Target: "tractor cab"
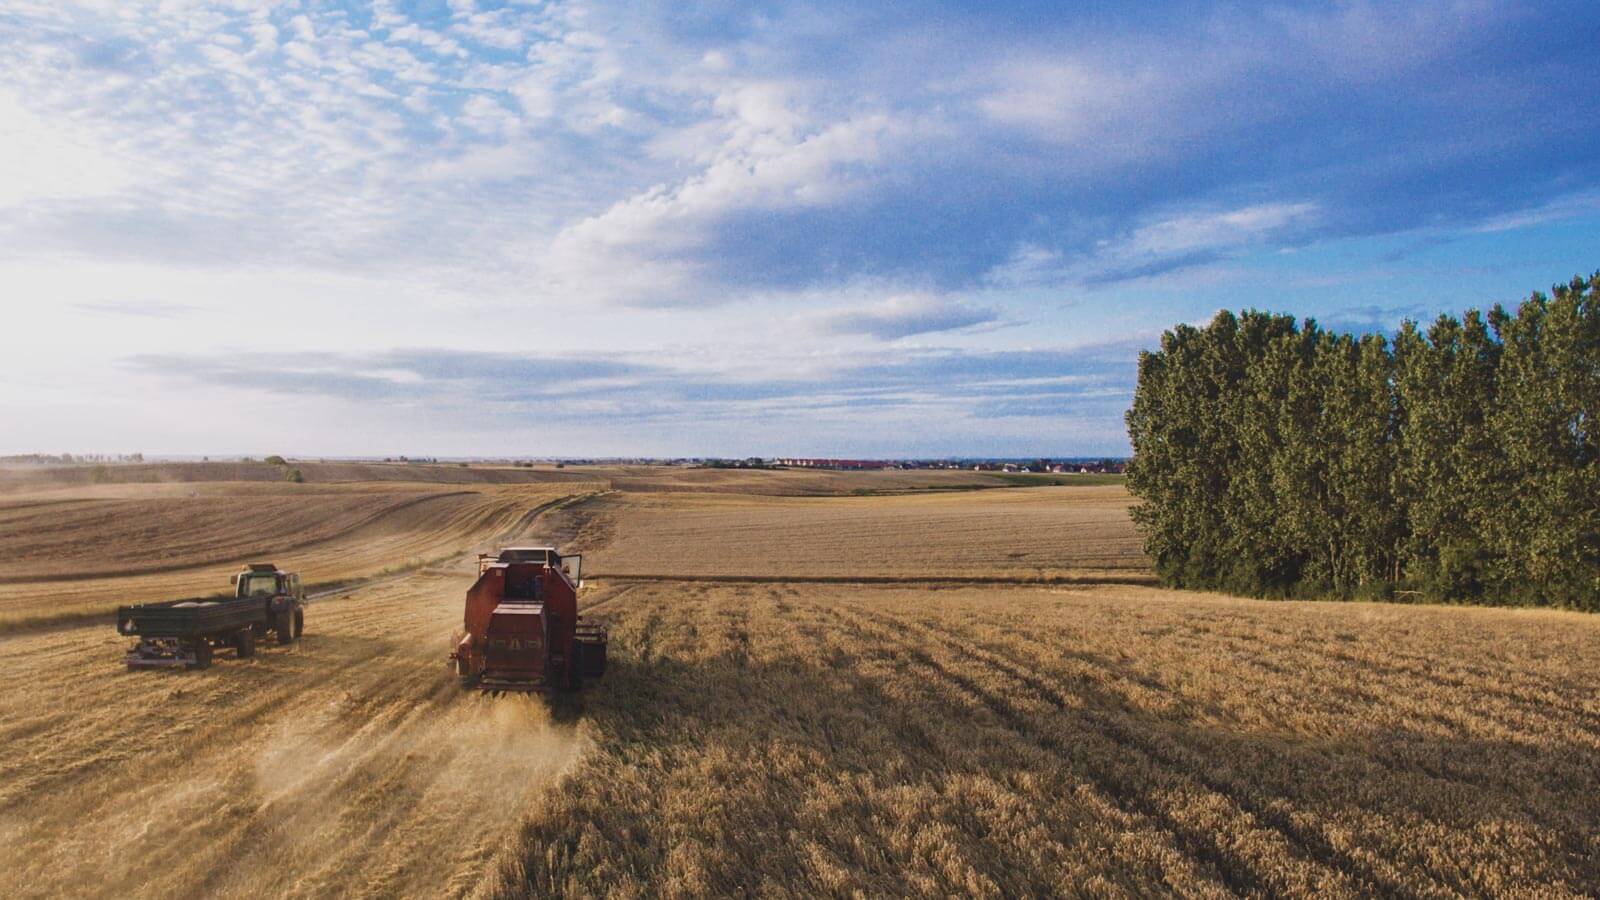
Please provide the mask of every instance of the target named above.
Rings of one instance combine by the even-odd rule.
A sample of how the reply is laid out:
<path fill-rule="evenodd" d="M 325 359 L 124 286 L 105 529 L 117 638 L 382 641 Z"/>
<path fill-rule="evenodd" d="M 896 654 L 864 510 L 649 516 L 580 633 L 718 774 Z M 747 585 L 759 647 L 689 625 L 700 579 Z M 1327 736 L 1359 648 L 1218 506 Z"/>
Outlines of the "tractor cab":
<path fill-rule="evenodd" d="M 240 573 L 232 577 L 231 581 L 236 587 L 235 597 L 239 597 L 288 595 L 296 597 L 300 595 L 299 575 L 284 572 L 271 563 L 253 563 L 247 565 Z"/>

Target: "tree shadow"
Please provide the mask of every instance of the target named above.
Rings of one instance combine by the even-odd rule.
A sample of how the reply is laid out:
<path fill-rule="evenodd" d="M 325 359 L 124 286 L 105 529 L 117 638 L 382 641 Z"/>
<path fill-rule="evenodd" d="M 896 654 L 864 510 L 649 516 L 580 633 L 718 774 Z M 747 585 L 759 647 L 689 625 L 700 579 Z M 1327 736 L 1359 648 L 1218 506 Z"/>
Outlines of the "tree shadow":
<path fill-rule="evenodd" d="M 1113 685 L 1143 678 L 1132 662 L 1080 651 L 1066 654 L 1104 673 L 1103 679 L 1063 678 L 988 653 L 970 660 L 933 655 L 904 644 L 849 653 L 834 648 L 820 664 L 798 656 L 755 662 L 741 647 L 698 660 L 614 647 L 606 678 L 578 694 L 552 696 L 552 716 L 563 723 L 592 722 L 604 752 L 590 777 L 605 777 L 607 765 L 643 759 L 693 766 L 708 753 L 748 761 L 751 771 L 725 771 L 728 781 L 764 785 L 763 791 L 723 797 L 724 807 L 707 811 L 706 832 L 738 836 L 712 854 L 712 889 L 751 892 L 775 872 L 828 894 L 793 844 L 797 833 L 823 846 L 840 861 L 869 857 L 909 866 L 903 850 L 866 827 L 891 815 L 867 809 L 859 832 L 804 829 L 807 783 L 860 776 L 877 783 L 947 787 L 964 779 L 989 779 L 1001 784 L 1056 783 L 1081 786 L 1118 815 L 1158 834 L 1219 886 L 1239 894 L 1299 891 L 1276 866 L 1287 862 L 1307 871 L 1332 871 L 1365 893 L 1409 893 L 1426 888 L 1473 894 L 1564 884 L 1579 891 L 1600 889 L 1595 823 L 1600 821 L 1600 751 L 1579 738 L 1555 745 L 1363 726 L 1332 736 L 1300 736 L 1218 727 L 1204 709 L 1158 715 L 1142 709 Z M 973 851 L 966 861 L 1005 893 L 1059 892 L 1058 874 L 990 838 L 979 816 L 931 814 L 926 826 L 953 830 L 952 841 Z M 641 822 L 612 848 L 636 872 L 658 877 L 682 841 L 658 797 L 642 796 Z M 1121 872 L 1127 882 L 1156 892 L 1172 889 L 1160 864 Z M 562 821 L 530 824 L 530 847 L 573 841 Z M 1040 809 L 1079 799 L 1034 796 L 1031 824 L 1048 833 L 1054 827 Z M 763 769 L 774 756 L 807 760 L 802 771 L 781 777 Z M 885 871 L 840 863 L 854 877 L 882 885 Z M 1201 822 L 1226 822 L 1249 833 L 1229 833 Z M 951 880 L 940 889 L 967 894 L 971 887 Z M 670 778 L 670 763 L 657 770 L 642 777 Z M 540 866 L 529 859 L 529 887 Z M 1251 855 L 1252 841 L 1273 853 Z M 1071 834 L 1055 834 L 1069 848 Z"/>

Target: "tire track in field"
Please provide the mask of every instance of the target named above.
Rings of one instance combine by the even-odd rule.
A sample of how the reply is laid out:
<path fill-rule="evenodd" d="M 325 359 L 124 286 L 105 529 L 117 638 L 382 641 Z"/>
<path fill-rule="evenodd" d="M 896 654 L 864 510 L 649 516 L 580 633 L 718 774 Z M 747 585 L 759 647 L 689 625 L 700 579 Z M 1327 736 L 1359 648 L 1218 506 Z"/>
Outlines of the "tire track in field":
<path fill-rule="evenodd" d="M 920 685 L 941 684 L 944 688 L 929 699 L 929 708 L 949 710 L 966 706 L 984 710 L 1025 755 L 1036 757 L 1038 770 L 1049 771 L 1052 763 L 1077 786 L 1076 797 L 1084 800 L 1083 790 L 1089 790 L 1087 799 L 1104 813 L 1123 821 L 1132 834 L 1148 836 L 1164 848 L 1162 865 L 1196 885 L 1226 885 L 1236 893 L 1242 877 L 1232 877 L 1224 861 L 1154 804 L 1134 802 L 1122 785 L 1095 771 L 1085 773 L 1071 764 L 1075 758 L 1050 736 L 1031 731 L 1015 711 L 1001 703 L 969 678 L 942 665 L 903 632 L 894 632 L 868 616 L 852 613 L 836 605 L 813 602 L 794 608 L 797 613 L 815 618 L 808 630 L 822 647 L 832 644 L 834 652 L 852 655 L 870 647 L 881 653 L 885 647 L 933 675 L 915 680 Z M 913 719 L 911 725 L 921 734 L 900 744 L 901 749 L 914 747 L 929 757 L 921 769 L 940 772 L 948 763 L 940 749 L 947 739 L 942 730 L 931 730 Z M 1041 821 L 1054 821 L 1058 830 L 1075 824 L 1059 819 L 1062 811 L 1030 804 Z M 1130 866 L 1140 857 L 1148 859 L 1151 847 L 1129 847 L 1126 859 Z M 832 670 L 846 670 L 837 658 L 821 662 Z M 857 647 L 842 643 L 848 635 L 861 639 Z"/>
<path fill-rule="evenodd" d="M 843 771 L 857 772 L 865 764 L 882 782 L 874 798 L 859 796 L 847 806 L 861 821 L 844 842 L 818 837 L 790 864 L 806 866 L 814 853 L 830 854 L 835 867 L 850 859 L 894 882 L 898 866 L 925 861 L 943 886 L 922 888 L 937 893 L 970 894 L 975 888 L 960 879 L 945 880 L 950 866 L 987 874 L 1008 895 L 1036 895 L 1058 889 L 1061 872 L 1089 865 L 1058 842 L 1018 848 L 967 817 L 1032 811 L 1024 820 L 1079 842 L 1119 839 L 1099 818 L 1081 819 L 1082 807 L 1049 805 L 1039 793 L 1019 791 L 1007 775 L 1016 772 L 987 754 L 975 754 L 972 743 L 948 731 L 937 730 L 892 699 L 881 673 L 859 667 L 876 656 L 856 632 L 832 626 L 785 601 L 786 590 L 776 586 L 731 600 L 726 592 L 646 597 L 631 607 L 615 632 L 619 654 L 630 655 L 638 621 L 657 607 L 673 610 L 673 622 L 656 639 L 664 666 L 707 668 L 718 687 L 717 697 L 673 697 L 668 705 L 693 722 L 693 746 L 717 747 L 730 740 L 740 747 L 755 781 L 748 796 L 773 796 L 778 807 L 804 813 L 810 792 L 795 782 L 771 774 L 773 752 L 787 771 L 793 768 L 793 752 L 839 754 Z M 916 814 L 904 805 L 874 806 L 908 790 L 935 794 L 934 802 L 954 805 L 956 832 L 914 819 L 906 825 L 925 832 L 915 852 L 894 836 L 896 826 L 879 818 Z M 777 746 L 759 740 L 769 722 L 786 736 Z M 810 682 L 824 672 L 832 689 L 820 692 Z M 728 715 L 729 705 L 745 710 L 739 718 Z M 843 706 L 832 699 L 836 693 L 852 702 Z M 983 791 L 1005 791 L 1003 800 Z M 747 731 L 740 731 L 740 717 L 749 723 Z M 887 757 L 872 748 L 891 748 Z M 791 880 L 795 891 L 809 889 Z"/>
<path fill-rule="evenodd" d="M 1142 840 L 1156 842 L 1165 875 L 1184 878 L 1189 890 L 1223 883 L 1183 852 L 1181 843 L 1154 818 L 1129 809 L 1097 785 L 1085 784 L 1080 774 L 1061 764 L 1061 757 L 1024 733 L 1007 728 L 1013 749 L 1039 783 L 1024 788 L 1003 778 L 1016 806 L 1026 809 L 1048 838 L 1017 852 L 1013 867 L 1031 873 L 1032 884 L 1003 888 L 1008 895 L 1060 893 L 1066 884 L 1081 885 L 1085 881 L 1060 882 L 1061 873 L 1070 872 L 1085 880 L 1113 875 L 1118 868 L 1101 860 L 1085 863 L 1084 846 L 1109 846 L 1125 874 L 1151 865 L 1152 848 Z M 948 774 L 954 757 L 975 742 L 985 744 L 992 738 L 944 723 L 931 724 L 919 703 L 903 713 L 897 702 L 879 713 L 884 720 L 893 720 L 900 736 L 892 745 L 914 763 L 914 771 Z M 856 662 L 892 666 L 901 655 L 916 660 L 916 649 L 901 636 L 891 638 L 863 627 L 861 620 L 840 616 L 813 616 L 811 606 L 793 608 L 795 625 L 810 635 L 819 646 L 832 645 L 833 653 L 854 656 L 865 650 L 869 654 Z M 856 691 L 868 695 L 886 689 L 885 678 L 904 679 L 905 673 L 896 666 L 894 673 L 864 672 L 854 665 L 841 669 L 856 681 Z M 947 690 L 928 692 L 935 679 L 915 678 L 915 689 L 928 694 L 930 709 L 952 709 L 948 678 L 942 683 Z M 1041 853 L 1052 860 L 1041 867 L 1032 855 Z M 1082 873 L 1087 864 L 1106 871 Z M 1001 868 L 994 873 L 1003 879 L 1010 873 Z M 1162 872 L 1149 872 L 1151 879 L 1161 880 Z M 799 593 L 790 590 L 789 599 L 799 599 Z M 837 667 L 837 658 L 825 663 Z M 957 694 L 957 701 L 972 698 Z"/>
<path fill-rule="evenodd" d="M 1232 893 L 1249 895 L 1271 890 L 1251 862 L 1235 857 L 1228 847 L 1218 842 L 1219 835 L 1209 830 L 1202 831 L 1178 818 L 1178 813 L 1150 799 L 1136 772 L 1123 772 L 1123 764 L 1097 765 L 1095 759 L 1116 760 L 1118 752 L 1133 760 L 1150 759 L 1149 748 L 1119 739 L 1106 741 L 1115 752 L 1085 756 L 1048 731 L 1038 729 L 1036 719 L 999 694 L 988 689 L 950 664 L 929 652 L 926 642 L 910 643 L 900 639 L 913 659 L 955 689 L 956 695 L 965 696 L 987 709 L 1005 728 L 1024 740 L 1035 743 L 1069 766 L 1072 772 L 1086 775 L 1105 796 L 1161 824 L 1163 830 L 1174 838 L 1185 854 L 1206 864 Z M 853 621 L 882 641 L 895 639 L 897 633 L 872 613 L 830 605 L 817 610 L 842 622 Z M 1165 767 L 1175 782 L 1196 781 L 1191 773 Z M 925 629 L 922 634 L 949 651 L 953 648 Z M 958 656 L 972 657 L 964 645 L 955 649 Z M 1211 794 L 1228 803 L 1233 799 L 1211 790 Z M 1328 869 L 1326 874 L 1343 881 L 1339 873 Z M 1345 885 L 1345 893 L 1354 896 L 1360 893 Z M 1093 731 L 1084 732 L 1091 740 L 1097 736 Z M 899 634 L 917 631 L 909 628 Z"/>
<path fill-rule="evenodd" d="M 1022 685 L 1034 696 L 1049 704 L 1059 714 L 1082 720 L 1096 733 L 1106 735 L 1130 755 L 1147 757 L 1180 781 L 1192 781 L 1233 806 L 1246 821 L 1260 822 L 1289 842 L 1283 849 L 1320 870 L 1319 875 L 1344 881 L 1346 876 L 1355 875 L 1356 883 L 1342 883 L 1341 888 L 1355 894 L 1369 894 L 1378 884 L 1385 893 L 1405 893 L 1407 888 L 1387 878 L 1360 859 L 1336 847 L 1325 834 L 1300 826 L 1289 813 L 1271 808 L 1270 798 L 1260 798 L 1250 782 L 1216 776 L 1208 760 L 1169 734 L 1152 735 L 1135 733 L 1119 716 L 1094 706 L 1072 703 L 1077 697 L 1053 682 L 1036 674 L 1036 662 L 1018 660 L 999 645 L 985 642 L 970 634 L 955 635 L 890 610 L 878 614 L 944 648 L 949 653 L 974 659 L 1004 677 Z M 1117 672 L 1098 666 L 1101 677 L 1089 679 L 1096 684 L 1110 685 L 1117 680 Z M 1276 885 L 1275 891 L 1291 887 L 1302 891 L 1315 884 L 1319 892 L 1327 888 L 1315 879 L 1296 886 Z M 1011 633 L 1020 641 L 1021 633 Z M 1064 652 L 1054 647 L 1057 656 Z"/>

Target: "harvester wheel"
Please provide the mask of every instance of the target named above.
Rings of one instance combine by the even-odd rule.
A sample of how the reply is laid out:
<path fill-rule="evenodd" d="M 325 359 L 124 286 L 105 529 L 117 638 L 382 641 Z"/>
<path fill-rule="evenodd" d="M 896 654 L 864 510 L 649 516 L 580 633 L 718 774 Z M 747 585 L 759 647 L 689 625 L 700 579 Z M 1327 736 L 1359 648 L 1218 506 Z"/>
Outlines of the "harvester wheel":
<path fill-rule="evenodd" d="M 191 667 L 198 670 L 204 670 L 209 668 L 212 662 L 212 648 L 208 639 L 200 638 L 193 645 L 195 659 Z"/>
<path fill-rule="evenodd" d="M 304 625 L 304 615 L 302 610 L 297 609 L 294 614 L 293 625 L 293 637 L 297 640 L 303 635 Z"/>
<path fill-rule="evenodd" d="M 253 657 L 256 649 L 256 637 L 253 629 L 246 629 L 235 635 L 233 643 L 236 650 L 237 657 L 242 659 Z"/>

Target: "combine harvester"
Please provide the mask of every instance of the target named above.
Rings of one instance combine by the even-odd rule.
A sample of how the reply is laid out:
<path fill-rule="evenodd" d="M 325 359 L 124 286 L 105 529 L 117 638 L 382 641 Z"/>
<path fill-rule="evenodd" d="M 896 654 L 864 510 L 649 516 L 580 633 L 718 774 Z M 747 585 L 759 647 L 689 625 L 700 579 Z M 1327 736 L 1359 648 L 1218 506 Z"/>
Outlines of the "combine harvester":
<path fill-rule="evenodd" d="M 253 563 L 231 578 L 235 588 L 234 597 L 200 598 L 124 606 L 117 611 L 117 632 L 141 639 L 125 658 L 129 668 L 166 667 L 209 668 L 215 648 L 232 648 L 240 659 L 254 656 L 257 640 L 272 631 L 281 645 L 297 640 L 303 631 L 305 595 L 298 574 L 284 572 L 271 563 Z"/>
<path fill-rule="evenodd" d="M 605 671 L 607 635 L 602 626 L 583 622 L 577 612 L 577 590 L 581 573 L 582 555 L 561 556 L 554 547 L 510 547 L 494 555 L 480 554 L 478 578 L 465 597 L 464 631 L 450 657 L 464 686 L 475 686 L 482 691 L 576 691 L 584 679 L 599 679 Z"/>

